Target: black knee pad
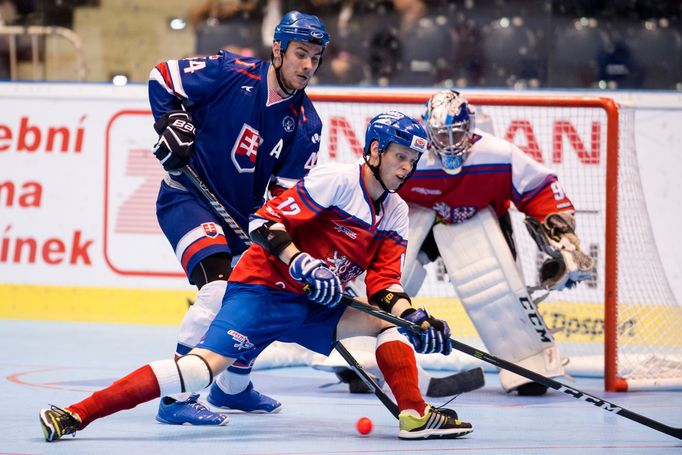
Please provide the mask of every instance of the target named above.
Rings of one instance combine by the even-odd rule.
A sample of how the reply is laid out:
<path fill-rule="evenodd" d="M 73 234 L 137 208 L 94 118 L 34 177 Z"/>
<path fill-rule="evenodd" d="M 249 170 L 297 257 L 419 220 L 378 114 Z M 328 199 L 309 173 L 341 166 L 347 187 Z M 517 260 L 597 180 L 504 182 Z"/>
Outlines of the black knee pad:
<path fill-rule="evenodd" d="M 190 275 L 192 282 L 200 289 L 207 283 L 218 280 L 227 281 L 232 270 L 231 265 L 232 257 L 226 253 L 218 253 L 207 257 L 202 260 L 195 266 Z"/>

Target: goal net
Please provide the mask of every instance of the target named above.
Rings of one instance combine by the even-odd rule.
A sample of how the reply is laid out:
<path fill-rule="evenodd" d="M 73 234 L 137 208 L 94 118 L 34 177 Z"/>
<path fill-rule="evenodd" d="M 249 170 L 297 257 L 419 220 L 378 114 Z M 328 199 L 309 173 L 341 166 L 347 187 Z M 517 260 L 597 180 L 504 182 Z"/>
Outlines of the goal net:
<path fill-rule="evenodd" d="M 639 177 L 634 136 L 634 111 L 618 105 L 609 98 L 570 96 L 471 95 L 466 96 L 477 109 L 477 123 L 494 134 L 512 142 L 534 158 L 555 171 L 576 208 L 577 229 L 584 251 L 594 258 L 596 266 L 593 276 L 573 289 L 552 293 L 538 306 L 549 328 L 553 331 L 563 357 L 568 358 L 567 372 L 579 375 L 604 375 L 606 388 L 609 392 L 657 387 L 682 388 L 682 309 L 674 299 L 658 255 L 649 220 Z M 386 93 L 345 93 L 317 90 L 311 94 L 324 125 L 319 161 L 356 162 L 361 155 L 367 121 L 383 110 L 399 110 L 414 116 L 420 116 L 428 94 Z M 426 304 L 433 313 L 448 320 L 454 336 L 461 341 L 485 349 L 448 280 L 442 263 L 438 261 L 427 266 L 427 278 L 415 300 L 417 305 Z M 528 286 L 537 285 L 537 267 L 545 258 L 527 233 L 522 214 L 511 209 L 520 263 Z M 441 355 L 420 356 L 423 365 L 433 368 L 458 370 L 477 363 L 463 354 L 445 357 Z M 309 354 L 284 349 L 286 362 L 295 364 L 297 359 L 309 360 Z"/>

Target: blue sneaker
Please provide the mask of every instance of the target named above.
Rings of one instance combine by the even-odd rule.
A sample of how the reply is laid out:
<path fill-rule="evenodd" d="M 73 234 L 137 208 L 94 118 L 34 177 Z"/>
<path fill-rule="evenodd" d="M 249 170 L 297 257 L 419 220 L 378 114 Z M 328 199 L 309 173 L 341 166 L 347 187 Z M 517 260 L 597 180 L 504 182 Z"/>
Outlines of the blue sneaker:
<path fill-rule="evenodd" d="M 174 425 L 198 425 L 221 426 L 227 425 L 229 421 L 229 416 L 224 413 L 219 413 L 213 412 L 203 405 L 198 402 L 199 394 L 192 394 L 186 401 L 179 401 L 171 397 L 163 397 L 160 401 L 159 409 L 156 418 L 157 422 Z"/>
<path fill-rule="evenodd" d="M 218 385 L 214 382 L 210 390 L 207 400 L 213 406 L 224 409 L 240 410 L 244 412 L 259 413 L 276 413 L 280 411 L 282 406 L 280 402 L 260 393 L 254 389 L 251 381 L 245 390 L 237 394 L 231 395 L 224 392 L 220 389 Z"/>

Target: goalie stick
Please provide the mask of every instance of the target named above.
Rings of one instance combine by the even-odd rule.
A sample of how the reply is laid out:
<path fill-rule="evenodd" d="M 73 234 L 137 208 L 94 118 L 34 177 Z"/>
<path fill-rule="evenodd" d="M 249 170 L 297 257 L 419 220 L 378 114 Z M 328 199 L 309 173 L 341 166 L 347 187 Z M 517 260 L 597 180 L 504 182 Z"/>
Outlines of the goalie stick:
<path fill-rule="evenodd" d="M 451 345 L 455 349 L 503 369 L 507 370 L 543 385 L 566 394 L 574 398 L 594 405 L 608 412 L 616 414 L 645 426 L 682 440 L 682 428 L 673 427 L 654 420 L 582 391 L 502 359 L 450 338 Z M 408 331 L 419 334 L 424 330 L 421 326 L 412 323 L 385 311 L 371 307 L 357 300 L 344 295 L 341 299 L 346 305 L 373 316 L 391 323 Z"/>

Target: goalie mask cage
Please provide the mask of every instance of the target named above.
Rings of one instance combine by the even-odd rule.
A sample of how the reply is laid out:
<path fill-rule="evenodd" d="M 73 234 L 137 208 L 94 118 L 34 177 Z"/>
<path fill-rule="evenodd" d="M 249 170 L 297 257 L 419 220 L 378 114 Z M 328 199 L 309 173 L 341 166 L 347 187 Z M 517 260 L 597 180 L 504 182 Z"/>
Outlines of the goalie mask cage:
<path fill-rule="evenodd" d="M 490 95 L 466 94 L 467 98 L 477 111 L 477 126 L 513 143 L 554 171 L 576 208 L 577 231 L 584 251 L 595 259 L 596 265 L 593 276 L 573 289 L 553 292 L 538 307 L 547 325 L 554 334 L 569 374 L 604 375 L 606 391 L 621 391 L 637 389 L 682 387 L 682 313 L 667 282 L 651 230 L 639 176 L 634 137 L 634 112 L 605 97 Z M 419 118 L 429 93 L 413 94 L 397 92 L 365 93 L 318 89 L 309 91 L 324 124 L 319 161 L 356 162 L 361 154 L 367 122 L 378 112 L 396 109 Z M 426 304 L 433 313 L 448 320 L 454 336 L 463 342 L 484 348 L 447 278 L 442 264 L 429 264 L 426 280 L 415 300 L 417 305 Z M 523 224 L 523 215 L 511 208 L 520 265 L 528 285 L 536 285 L 538 266 L 544 259 Z M 471 360 L 455 356 L 419 356 L 423 366 L 458 369 Z"/>

